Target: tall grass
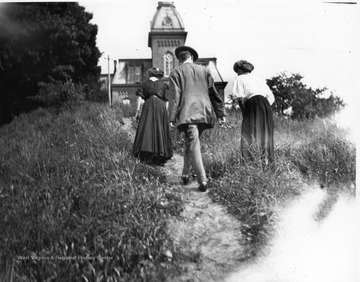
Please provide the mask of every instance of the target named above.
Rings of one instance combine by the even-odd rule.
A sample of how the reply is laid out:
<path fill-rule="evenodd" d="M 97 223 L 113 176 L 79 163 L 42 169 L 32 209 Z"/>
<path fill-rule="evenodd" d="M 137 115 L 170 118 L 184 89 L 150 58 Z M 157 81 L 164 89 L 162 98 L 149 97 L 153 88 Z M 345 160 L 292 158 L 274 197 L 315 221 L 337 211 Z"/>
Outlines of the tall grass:
<path fill-rule="evenodd" d="M 330 196 L 323 208 L 321 218 L 328 212 L 340 192 L 354 195 L 355 171 L 355 145 L 348 141 L 346 137 L 348 132 L 327 120 L 319 120 L 321 119 L 298 121 L 275 116 L 275 145 L 276 167 L 275 171 L 260 168 L 257 162 L 242 164 L 240 148 L 241 126 L 241 117 L 238 112 L 229 111 L 227 128 L 217 127 L 213 130 L 206 133 L 202 146 L 205 166 L 212 183 L 210 193 L 212 199 L 225 205 L 230 212 L 243 222 L 243 236 L 249 244 L 247 250 L 249 256 L 255 256 L 265 246 L 274 232 L 273 228 L 277 220 L 278 210 L 291 199 L 299 195 L 310 185 L 316 185 L 329 191 Z"/>
<path fill-rule="evenodd" d="M 180 271 L 179 261 L 192 259 L 174 248 L 166 232 L 166 221 L 168 217 L 178 215 L 182 207 L 181 196 L 167 185 L 163 172 L 156 168 L 139 163 L 131 155 L 132 144 L 130 136 L 122 124 L 122 117 L 133 117 L 134 108 L 126 105 L 110 107 L 100 104 L 86 103 L 79 107 L 56 113 L 40 109 L 30 114 L 20 116 L 10 124 L 0 128 L 0 271 L 0 280 L 27 281 L 163 281 Z M 210 195 L 213 200 L 226 206 L 229 212 L 243 222 L 242 237 L 248 243 L 245 256 L 251 257 L 259 253 L 272 235 L 279 208 L 286 204 L 287 200 L 301 194 L 309 185 L 315 184 L 329 191 L 329 198 L 318 218 L 324 217 L 340 192 L 354 195 L 355 167 L 355 145 L 346 140 L 346 131 L 327 121 L 322 120 L 296 121 L 275 117 L 275 143 L 276 167 L 275 171 L 260 169 L 256 162 L 241 164 L 240 157 L 241 113 L 230 110 L 226 127 L 206 131 L 202 137 L 202 149 L 205 167 L 210 179 Z M 183 137 L 174 131 L 174 149 L 180 154 L 183 150 Z M 172 261 L 164 254 L 168 249 L 174 254 Z"/>
<path fill-rule="evenodd" d="M 162 281 L 173 267 L 163 254 L 166 249 L 172 250 L 172 245 L 165 233 L 165 221 L 168 216 L 177 214 L 180 206 L 178 198 L 168 192 L 164 176 L 157 168 L 143 165 L 131 157 L 131 144 L 128 133 L 122 129 L 121 119 L 123 115 L 121 108 L 109 108 L 100 104 L 85 104 L 77 109 L 65 111 L 57 115 L 41 109 L 29 114 L 20 116 L 12 123 L 0 129 L 0 256 L 2 280 L 23 281 L 128 281 L 146 279 L 150 281 Z"/>

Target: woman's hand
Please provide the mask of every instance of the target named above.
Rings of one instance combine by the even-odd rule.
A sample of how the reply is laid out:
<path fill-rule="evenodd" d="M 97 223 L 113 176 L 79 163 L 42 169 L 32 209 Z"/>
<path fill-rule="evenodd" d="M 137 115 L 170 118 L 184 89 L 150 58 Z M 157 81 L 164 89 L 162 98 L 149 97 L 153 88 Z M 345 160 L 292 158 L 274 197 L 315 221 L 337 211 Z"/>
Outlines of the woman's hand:
<path fill-rule="evenodd" d="M 239 98 L 237 95 L 233 94 L 229 94 L 229 98 L 234 101 L 238 100 Z"/>
<path fill-rule="evenodd" d="M 137 122 L 139 122 L 140 118 L 140 115 L 139 110 L 136 110 L 135 117 L 134 115 L 134 120 Z"/>
<path fill-rule="evenodd" d="M 220 117 L 222 118 L 218 118 L 218 122 L 220 126 L 223 126 L 225 124 L 226 120 L 226 118 L 224 117 Z"/>

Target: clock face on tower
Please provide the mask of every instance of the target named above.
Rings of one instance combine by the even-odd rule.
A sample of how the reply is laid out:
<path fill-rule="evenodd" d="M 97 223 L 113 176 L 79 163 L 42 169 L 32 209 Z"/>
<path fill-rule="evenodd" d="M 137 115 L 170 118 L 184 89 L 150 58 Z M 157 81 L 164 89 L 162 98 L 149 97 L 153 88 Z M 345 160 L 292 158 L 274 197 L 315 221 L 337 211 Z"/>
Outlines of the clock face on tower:
<path fill-rule="evenodd" d="M 168 16 L 164 17 L 164 18 L 162 22 L 162 26 L 165 27 L 172 27 L 172 21 L 170 17 Z"/>

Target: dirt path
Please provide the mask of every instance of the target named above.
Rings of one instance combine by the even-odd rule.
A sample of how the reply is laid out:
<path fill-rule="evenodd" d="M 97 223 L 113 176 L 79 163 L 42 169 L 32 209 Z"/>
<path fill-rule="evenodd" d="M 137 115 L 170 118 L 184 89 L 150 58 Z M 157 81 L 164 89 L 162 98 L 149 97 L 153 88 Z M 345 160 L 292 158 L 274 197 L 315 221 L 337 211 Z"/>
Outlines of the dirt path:
<path fill-rule="evenodd" d="M 212 202 L 208 195 L 197 190 L 198 185 L 195 181 L 190 184 L 183 187 L 185 191 L 182 196 L 185 206 L 180 218 L 174 218 L 169 221 L 168 226 L 170 235 L 181 252 L 190 256 L 196 254 L 194 262 L 182 266 L 184 271 L 179 277 L 173 278 L 170 281 L 223 281 L 238 265 L 243 252 L 243 248 L 240 243 L 241 236 L 240 229 L 240 224 L 237 220 L 227 213 L 223 207 L 217 204 Z M 167 163 L 164 169 L 167 176 L 167 181 L 175 186 L 180 184 L 180 178 L 183 162 L 182 156 L 176 155 Z"/>
<path fill-rule="evenodd" d="M 193 182 L 186 186 L 180 185 L 180 179 L 183 163 L 183 157 L 175 153 L 173 157 L 162 169 L 166 176 L 167 182 L 175 188 L 181 187 L 182 192 L 181 196 L 184 202 L 184 208 L 179 218 L 173 218 L 168 221 L 168 231 L 176 246 L 180 252 L 193 258 L 195 260 L 180 266 L 183 270 L 180 276 L 170 279 L 169 282 L 199 282 L 224 281 L 240 264 L 239 260 L 243 255 L 244 249 L 240 242 L 242 236 L 240 231 L 241 223 L 234 218 L 225 211 L 224 207 L 212 202 L 207 193 L 197 191 L 198 184 Z M 135 134 L 131 119 L 124 117 L 124 127 L 133 141 Z"/>

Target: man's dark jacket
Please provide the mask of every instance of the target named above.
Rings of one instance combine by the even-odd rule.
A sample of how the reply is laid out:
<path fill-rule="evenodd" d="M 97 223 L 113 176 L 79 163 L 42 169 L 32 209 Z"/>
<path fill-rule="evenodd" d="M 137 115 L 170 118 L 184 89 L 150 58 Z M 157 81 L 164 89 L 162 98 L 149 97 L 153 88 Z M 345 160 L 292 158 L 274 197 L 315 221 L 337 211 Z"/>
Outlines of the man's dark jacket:
<path fill-rule="evenodd" d="M 170 121 L 174 123 L 180 130 L 184 130 L 186 124 L 202 124 L 203 128 L 210 128 L 214 127 L 217 118 L 225 117 L 225 109 L 224 104 L 214 84 L 214 80 L 208 68 L 204 66 L 191 63 L 186 63 L 173 70 L 170 76 L 169 88 L 170 116 Z"/>

